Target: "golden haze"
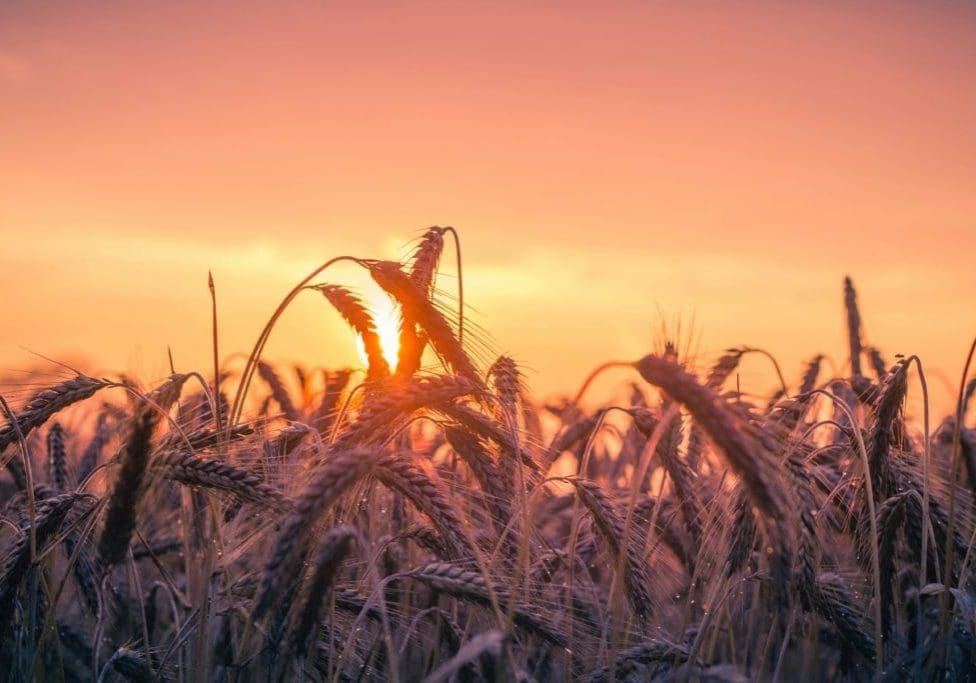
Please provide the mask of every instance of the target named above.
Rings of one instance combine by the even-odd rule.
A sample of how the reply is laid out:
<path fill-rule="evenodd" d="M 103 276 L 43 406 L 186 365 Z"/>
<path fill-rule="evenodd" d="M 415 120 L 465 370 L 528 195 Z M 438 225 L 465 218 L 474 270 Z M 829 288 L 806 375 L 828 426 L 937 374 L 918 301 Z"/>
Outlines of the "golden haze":
<path fill-rule="evenodd" d="M 976 59 L 976 13 L 965 4 L 909 5 L 743 3 L 668 5 L 649 3 L 535 5 L 488 3 L 384 5 L 209 3 L 207 7 L 138 2 L 119 7 L 54 2 L 7 4 L 0 10 L 0 282 L 6 295 L 0 364 L 11 369 L 34 361 L 25 349 L 69 360 L 83 352 L 95 367 L 161 377 L 170 345 L 180 368 L 209 367 L 208 268 L 217 280 L 223 349 L 247 349 L 282 294 L 318 262 L 339 253 L 404 255 L 404 237 L 432 224 L 454 224 L 464 237 L 467 297 L 499 351 L 513 352 L 529 369 L 529 383 L 542 392 L 572 389 L 596 359 L 638 356 L 649 347 L 662 316 L 693 327 L 696 353 L 711 358 L 733 343 L 769 348 L 793 375 L 816 350 L 844 363 L 839 283 L 848 271 L 858 282 L 869 337 L 892 353 L 918 353 L 930 364 L 939 401 L 958 375 L 976 311 L 962 292 L 973 292 L 976 200 L 976 90 L 968 86 Z M 312 297 L 287 315 L 269 347 L 270 355 L 335 366 L 356 361 L 355 346 L 332 343 L 342 323 Z M 770 388 L 767 370 L 758 359 L 743 366 L 743 382 Z"/>

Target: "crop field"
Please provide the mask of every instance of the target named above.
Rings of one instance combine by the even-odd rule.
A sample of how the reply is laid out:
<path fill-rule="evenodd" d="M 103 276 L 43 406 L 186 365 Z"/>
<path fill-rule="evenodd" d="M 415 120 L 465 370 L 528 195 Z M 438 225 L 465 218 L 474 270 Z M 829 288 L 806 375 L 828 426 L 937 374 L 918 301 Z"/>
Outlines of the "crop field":
<path fill-rule="evenodd" d="M 806 367 L 778 367 L 774 349 L 732 348 L 716 359 L 689 358 L 679 339 L 667 339 L 633 359 L 592 358 L 593 374 L 561 401 L 538 402 L 513 358 L 493 355 L 487 334 L 464 319 L 463 278 L 437 280 L 442 252 L 454 254 L 457 232 L 437 227 L 427 230 L 405 263 L 339 255 L 309 275 L 286 296 L 250 349 L 221 349 L 215 302 L 212 365 L 147 383 L 141 377 L 76 375 L 67 369 L 42 386 L 26 382 L 4 387 L 0 433 L 0 670 L 8 681 L 506 681 L 973 680 L 976 676 L 976 429 L 970 404 L 976 385 L 967 363 L 953 415 L 930 415 L 923 360 L 890 355 L 865 340 L 854 282 L 837 282 L 837 311 L 850 331 L 846 349 L 810 349 Z M 278 320 L 297 296 L 323 298 L 361 344 L 363 367 L 306 367 L 262 354 Z M 358 293 L 330 278 L 332 264 L 342 261 L 361 266 L 396 305 L 398 321 L 380 324 Z M 741 394 L 736 369 L 746 355 L 768 366 L 781 387 L 771 396 Z M 612 404 L 590 381 L 615 377 L 629 399 Z M 921 387 L 923 411 L 905 416 L 908 387 Z"/>

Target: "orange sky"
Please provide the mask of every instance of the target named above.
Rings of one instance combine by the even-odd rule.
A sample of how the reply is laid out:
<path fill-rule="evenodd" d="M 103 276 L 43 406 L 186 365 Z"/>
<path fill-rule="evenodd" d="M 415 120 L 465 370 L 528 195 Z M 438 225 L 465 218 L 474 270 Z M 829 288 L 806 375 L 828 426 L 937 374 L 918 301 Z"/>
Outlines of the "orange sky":
<path fill-rule="evenodd" d="M 869 337 L 889 353 L 914 353 L 956 382 L 969 340 L 976 331 L 976 9 L 965 3 L 534 3 L 415 3 L 237 2 L 201 3 L 4 2 L 0 10 L 0 286 L 5 293 L 0 368 L 33 362 L 25 348 L 64 359 L 86 356 L 98 367 L 161 376 L 169 344 L 181 369 L 209 367 L 208 267 L 218 282 L 224 350 L 248 348 L 277 300 L 315 264 L 333 255 L 398 256 L 430 224 L 453 224 L 463 234 L 467 298 L 498 349 L 527 364 L 530 383 L 542 392 L 569 388 L 602 359 L 637 357 L 649 348 L 662 317 L 694 325 L 696 348 L 706 358 L 733 344 L 765 345 L 779 357 L 790 379 L 817 350 L 844 361 L 840 279 L 849 271 L 858 283 Z M 323 302 L 302 301 L 274 336 L 268 353 L 332 366 L 350 363 L 356 350 Z M 764 391 L 762 362 L 754 360 L 742 376 Z"/>

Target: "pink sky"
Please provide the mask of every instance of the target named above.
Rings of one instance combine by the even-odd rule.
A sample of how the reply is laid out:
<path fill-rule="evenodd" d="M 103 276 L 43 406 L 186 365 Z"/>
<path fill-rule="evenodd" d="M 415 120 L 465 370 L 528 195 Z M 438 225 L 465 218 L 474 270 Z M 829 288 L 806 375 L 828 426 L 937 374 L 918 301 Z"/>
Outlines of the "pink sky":
<path fill-rule="evenodd" d="M 208 268 L 218 281 L 224 350 L 248 348 L 277 300 L 314 265 L 335 254 L 398 257 L 428 224 L 454 224 L 464 239 L 467 299 L 498 349 L 527 364 L 530 383 L 542 392 L 568 389 L 602 359 L 636 357 L 649 349 L 662 317 L 694 323 L 696 350 L 706 360 L 732 344 L 764 346 L 778 356 L 792 379 L 805 359 L 821 350 L 845 362 L 840 280 L 849 272 L 859 285 L 868 336 L 888 353 L 916 353 L 956 383 L 969 340 L 976 332 L 976 125 L 976 10 L 964 3 L 534 3 L 362 3 L 200 3 L 3 3 L 0 11 L 0 283 L 6 295 L 0 366 L 10 368 L 34 361 L 21 347 L 60 358 L 88 357 L 97 368 L 129 370 L 151 377 L 165 373 L 167 344 L 183 369 L 209 367 Z M 309 299 L 287 316 L 268 351 L 273 356 L 332 366 L 355 362 L 354 345 L 322 302 Z M 758 392 L 769 388 L 758 359 L 744 369 Z M 334 279 L 358 277 L 344 269 Z"/>

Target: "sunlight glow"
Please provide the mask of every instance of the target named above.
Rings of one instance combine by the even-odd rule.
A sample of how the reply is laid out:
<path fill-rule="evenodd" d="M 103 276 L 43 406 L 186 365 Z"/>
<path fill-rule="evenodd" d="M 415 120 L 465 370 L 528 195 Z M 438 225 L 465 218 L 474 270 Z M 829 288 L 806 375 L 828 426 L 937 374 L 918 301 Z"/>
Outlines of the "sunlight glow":
<path fill-rule="evenodd" d="M 365 302 L 375 324 L 383 355 L 391 371 L 395 370 L 397 366 L 399 347 L 400 321 L 399 307 L 390 297 L 378 293 L 368 297 Z M 356 340 L 356 346 L 358 354 L 364 365 L 368 365 L 368 360 L 362 338 L 357 335 Z"/>

